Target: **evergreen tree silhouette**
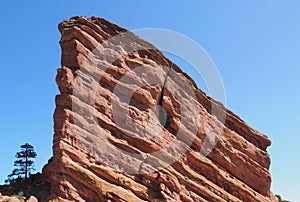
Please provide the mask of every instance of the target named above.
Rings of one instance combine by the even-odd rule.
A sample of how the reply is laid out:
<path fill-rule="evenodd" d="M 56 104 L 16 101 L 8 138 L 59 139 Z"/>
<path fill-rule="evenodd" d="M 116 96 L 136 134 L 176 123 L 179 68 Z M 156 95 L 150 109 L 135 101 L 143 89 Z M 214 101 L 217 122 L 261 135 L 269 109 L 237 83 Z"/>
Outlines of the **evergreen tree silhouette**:
<path fill-rule="evenodd" d="M 9 176 L 8 174 L 8 180 L 7 178 L 6 182 L 11 182 L 16 181 L 22 179 L 27 179 L 31 174 L 31 172 L 35 170 L 34 167 L 34 162 L 32 159 L 36 158 L 37 155 L 35 151 L 33 146 L 27 143 L 26 144 L 19 146 L 21 147 L 21 151 L 16 153 L 15 157 L 18 159 L 14 162 L 14 164 L 15 168 Z"/>

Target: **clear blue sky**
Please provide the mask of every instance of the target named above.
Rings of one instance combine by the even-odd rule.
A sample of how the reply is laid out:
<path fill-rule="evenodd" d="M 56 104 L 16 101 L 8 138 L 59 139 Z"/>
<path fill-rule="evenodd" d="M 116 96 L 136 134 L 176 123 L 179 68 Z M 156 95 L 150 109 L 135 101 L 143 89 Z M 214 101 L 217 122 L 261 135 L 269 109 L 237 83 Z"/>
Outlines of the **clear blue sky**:
<path fill-rule="evenodd" d="M 56 69 L 60 66 L 60 50 L 59 43 L 60 35 L 57 29 L 57 24 L 62 20 L 75 15 L 100 16 L 130 29 L 149 28 L 149 27 L 171 29 L 192 38 L 206 50 L 215 62 L 223 79 L 227 99 L 226 106 L 239 115 L 252 126 L 269 136 L 273 143 L 269 149 L 272 159 L 271 173 L 273 178 L 272 190 L 293 201 L 300 201 L 299 191 L 300 187 L 299 161 L 300 147 L 300 91 L 300 5 L 299 1 L 273 1 L 269 0 L 239 1 L 206 1 L 196 0 L 192 1 L 166 0 L 139 1 L 135 0 L 127 1 L 89 1 L 69 0 L 35 1 L 31 0 L 21 1 L 1 1 L 0 15 L 1 21 L 1 35 L 0 40 L 1 50 L 1 72 L 0 76 L 1 96 L 0 102 L 1 106 L 0 127 L 1 138 L 0 147 L 0 181 L 3 181 L 13 168 L 14 155 L 21 144 L 28 142 L 34 145 L 38 154 L 36 161 L 36 167 L 39 172 L 51 155 L 53 128 L 54 97 L 58 92 L 55 82 Z"/>

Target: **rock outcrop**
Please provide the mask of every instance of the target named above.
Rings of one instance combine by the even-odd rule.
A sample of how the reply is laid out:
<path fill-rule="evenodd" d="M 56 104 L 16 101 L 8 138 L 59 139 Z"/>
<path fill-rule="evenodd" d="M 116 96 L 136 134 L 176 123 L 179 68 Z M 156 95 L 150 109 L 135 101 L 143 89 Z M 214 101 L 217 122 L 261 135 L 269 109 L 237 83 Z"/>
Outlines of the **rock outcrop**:
<path fill-rule="evenodd" d="M 57 201 L 186 201 L 232 201 L 257 202 L 277 201 L 270 191 L 271 179 L 269 171 L 270 157 L 266 150 L 271 143 L 267 137 L 250 127 L 241 119 L 218 102 L 205 95 L 190 77 L 168 59 L 155 47 L 127 30 L 100 18 L 75 17 L 60 24 L 62 56 L 61 67 L 58 71 L 56 79 L 60 92 L 56 99 L 56 109 L 54 115 L 54 130 L 53 157 L 43 171 L 43 175 L 51 184 L 51 194 L 48 200 Z"/>
<path fill-rule="evenodd" d="M 21 201 L 17 198 L 16 197 L 2 196 L 2 194 L 0 194 L 0 202 L 19 202 Z"/>
<path fill-rule="evenodd" d="M 18 198 L 14 196 L 3 196 L 0 192 L 0 202 L 38 202 L 38 199 L 36 197 L 32 196 L 31 196 L 27 199 L 24 197 Z"/>

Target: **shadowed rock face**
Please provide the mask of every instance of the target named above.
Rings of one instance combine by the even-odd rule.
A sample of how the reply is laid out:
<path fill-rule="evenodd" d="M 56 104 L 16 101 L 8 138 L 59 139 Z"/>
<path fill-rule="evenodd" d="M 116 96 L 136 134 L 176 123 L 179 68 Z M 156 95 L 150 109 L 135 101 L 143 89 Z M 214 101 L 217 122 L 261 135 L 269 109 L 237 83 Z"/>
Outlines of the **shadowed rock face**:
<path fill-rule="evenodd" d="M 58 25 L 62 36 L 60 43 L 62 50 L 62 66 L 58 71 L 56 79 L 60 92 L 56 99 L 56 109 L 54 115 L 54 128 L 53 157 L 43 171 L 43 175 L 51 184 L 51 194 L 48 199 L 55 201 L 212 201 L 277 201 L 270 191 L 271 177 L 269 172 L 270 158 L 265 149 L 272 143 L 266 136 L 251 128 L 236 115 L 198 89 L 194 81 L 152 45 L 124 29 L 101 18 L 75 17 Z"/>

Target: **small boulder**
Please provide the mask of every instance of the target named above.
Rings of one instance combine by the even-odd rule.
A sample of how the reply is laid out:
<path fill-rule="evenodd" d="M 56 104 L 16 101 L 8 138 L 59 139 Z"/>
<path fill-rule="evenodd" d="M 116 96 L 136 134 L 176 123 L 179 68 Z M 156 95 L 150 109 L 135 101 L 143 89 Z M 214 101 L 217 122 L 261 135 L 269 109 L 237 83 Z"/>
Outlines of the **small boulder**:
<path fill-rule="evenodd" d="M 25 201 L 28 202 L 38 202 L 38 199 L 36 197 L 32 196 L 31 196 Z"/>

